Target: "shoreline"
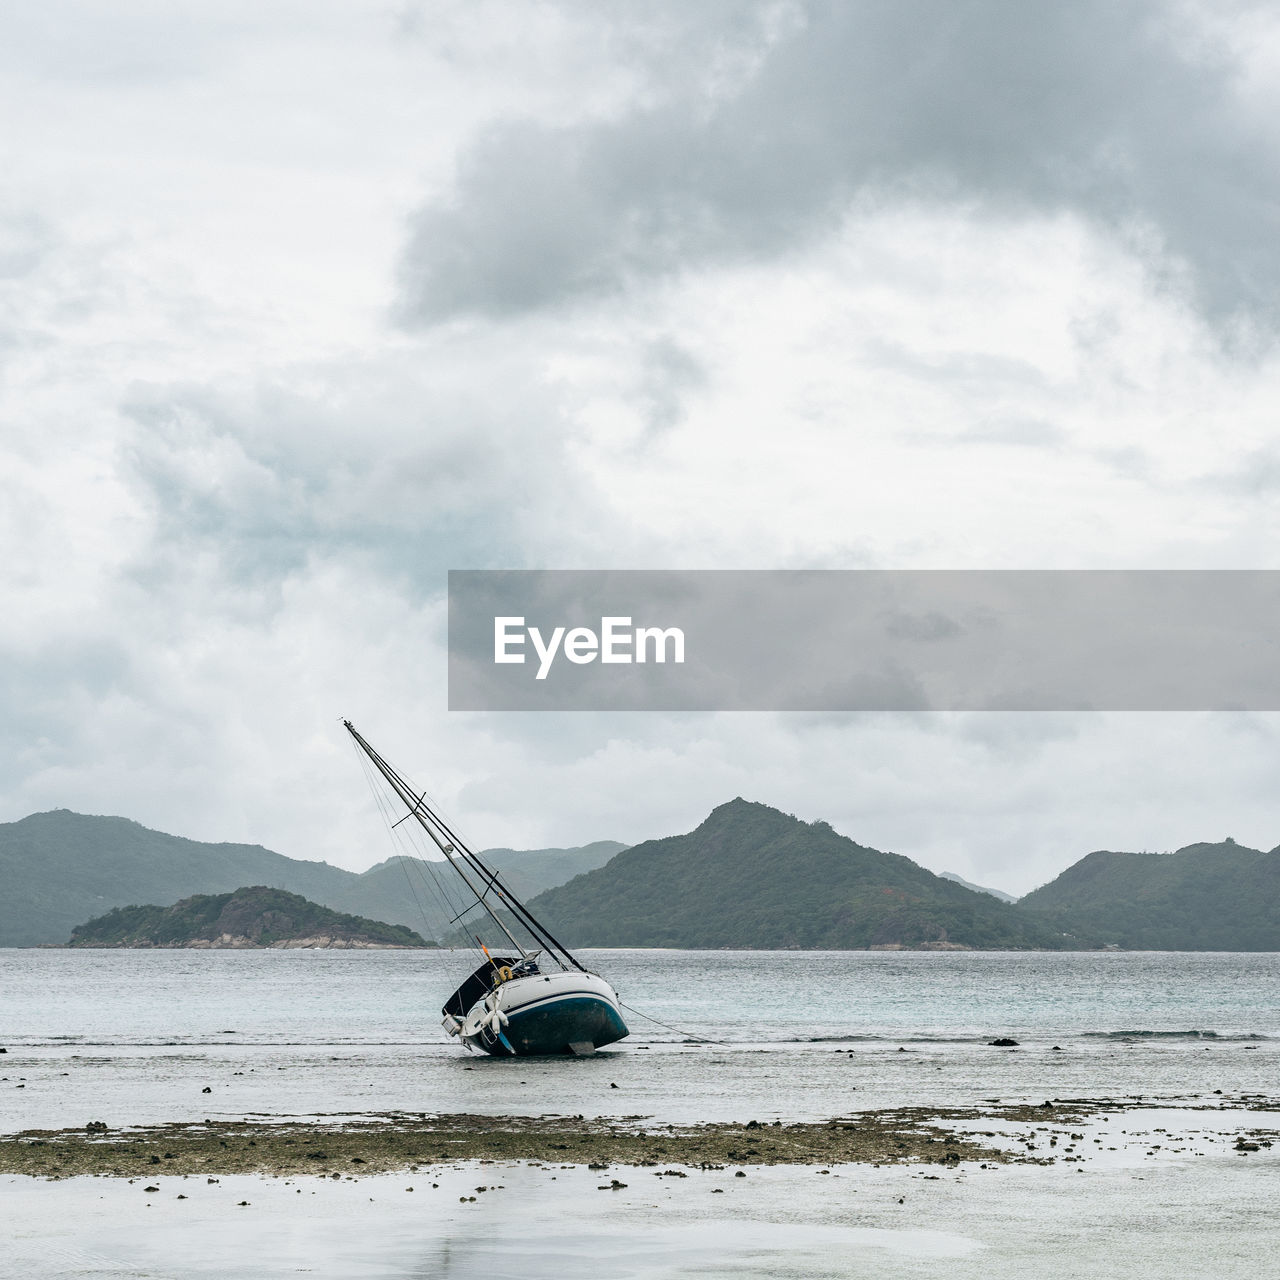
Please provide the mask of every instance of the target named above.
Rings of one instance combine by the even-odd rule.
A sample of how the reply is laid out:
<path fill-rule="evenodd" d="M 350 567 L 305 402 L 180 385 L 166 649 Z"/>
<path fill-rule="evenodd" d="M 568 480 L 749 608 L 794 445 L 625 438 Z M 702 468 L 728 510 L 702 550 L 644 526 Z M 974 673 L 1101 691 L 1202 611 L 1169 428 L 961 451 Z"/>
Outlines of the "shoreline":
<path fill-rule="evenodd" d="M 372 951 L 439 951 L 438 943 L 392 943 L 318 935 L 276 940 L 269 943 L 261 943 L 241 935 L 223 935 L 214 939 L 196 939 L 180 942 L 155 943 L 149 942 L 79 942 L 34 944 L 32 949 L 88 951 L 169 951 L 192 950 L 196 951 L 337 950 Z"/>
<path fill-rule="evenodd" d="M 1016 1164 L 1074 1163 L 1079 1168 L 1096 1154 L 1079 1130 L 1108 1117 L 1139 1111 L 1266 1117 L 1268 1124 L 1221 1126 L 1210 1142 L 1235 1140 L 1238 1154 L 1280 1152 L 1280 1102 L 1253 1095 L 1214 1102 L 1160 1099 L 1078 1099 L 954 1108 L 902 1107 L 799 1123 L 755 1121 L 652 1125 L 652 1117 L 513 1116 L 380 1114 L 347 1122 L 237 1119 L 107 1129 L 97 1121 L 78 1129 L 32 1130 L 0 1137 L 0 1173 L 55 1179 L 86 1175 L 114 1178 L 240 1174 L 350 1176 L 403 1171 L 458 1161 L 543 1163 L 552 1166 L 680 1166 L 705 1170 L 732 1167 L 818 1165 L 931 1165 L 948 1169 Z"/>

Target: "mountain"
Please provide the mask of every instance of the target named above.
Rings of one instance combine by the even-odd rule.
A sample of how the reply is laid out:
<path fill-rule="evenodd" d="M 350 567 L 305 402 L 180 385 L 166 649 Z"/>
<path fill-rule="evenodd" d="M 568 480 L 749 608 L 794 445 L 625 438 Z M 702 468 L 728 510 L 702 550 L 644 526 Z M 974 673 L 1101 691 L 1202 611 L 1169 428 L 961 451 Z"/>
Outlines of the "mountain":
<path fill-rule="evenodd" d="M 461 888 L 454 873 L 439 863 L 424 866 L 418 861 L 395 856 L 357 876 L 322 901 L 336 909 L 361 913 L 426 929 L 432 937 L 443 938 L 450 929 L 450 922 L 461 904 Z M 523 851 L 504 848 L 485 850 L 481 854 L 519 898 L 527 900 L 541 891 L 602 865 L 627 845 L 611 841 L 600 841 L 581 847 Z"/>
<path fill-rule="evenodd" d="M 144 902 L 173 903 L 192 894 L 226 892 L 246 884 L 269 884 L 323 902 L 353 875 L 321 862 L 296 861 L 258 846 L 202 843 L 153 831 L 125 818 L 89 816 L 58 809 L 0 826 L 0 882 L 6 891 L 0 897 L 0 946 L 63 943 L 76 925 L 115 906 Z"/>
<path fill-rule="evenodd" d="M 442 936 L 452 913 L 443 894 L 426 890 L 433 873 L 395 857 L 360 875 L 322 862 L 293 859 L 256 845 L 203 843 L 154 831 L 125 818 L 84 815 L 58 809 L 0 826 L 0 947 L 63 943 L 75 926 L 112 908 L 139 903 L 171 904 L 195 894 L 224 894 L 245 885 L 264 885 L 292 892 L 335 910 L 404 925 L 430 936 Z M 555 877 L 602 864 L 621 846 L 608 841 L 581 848 L 495 852 L 496 859 L 537 891 L 557 882 Z"/>
<path fill-rule="evenodd" d="M 517 897 L 527 901 L 546 889 L 566 882 L 579 875 L 604 865 L 629 846 L 619 842 L 605 840 L 574 848 L 522 851 L 505 848 L 490 849 L 483 852 L 484 859 L 498 871 Z"/>
<path fill-rule="evenodd" d="M 398 948 L 427 946 L 422 937 L 408 928 L 330 910 L 299 895 L 263 886 L 250 886 L 225 894 L 191 896 L 171 906 L 131 906 L 115 909 L 73 929 L 69 947 L 105 947 L 218 948 L 283 947 Z"/>
<path fill-rule="evenodd" d="M 1094 852 L 1012 906 L 956 878 L 936 876 L 906 858 L 860 846 L 821 823 L 805 823 L 768 807 L 738 799 L 716 809 L 695 831 L 629 848 L 607 840 L 575 849 L 484 851 L 515 889 L 569 945 L 852 948 L 895 946 L 1019 948 L 1115 945 L 1127 949 L 1212 950 L 1280 950 L 1280 849 L 1264 852 L 1232 842 L 1190 845 L 1172 854 Z M 451 871 L 396 857 L 358 875 L 320 862 L 295 860 L 255 845 L 203 843 L 157 832 L 124 818 L 90 816 L 59 810 L 0 825 L 0 947 L 63 943 L 79 923 L 131 904 L 150 902 L 166 906 L 196 895 L 226 895 L 244 885 L 270 886 L 338 912 L 409 927 L 425 937 L 446 938 L 464 894 Z"/>
<path fill-rule="evenodd" d="M 1280 951 L 1280 848 L 1265 852 L 1238 845 L 1230 839 L 1219 843 L 1196 843 L 1167 854 L 1095 851 L 1073 865 L 1053 881 L 1020 899 L 1018 907 L 1053 928 L 1087 932 L 1103 943 L 1127 949 L 1186 950 Z"/>
<path fill-rule="evenodd" d="M 1016 901 L 1015 897 L 1000 890 L 972 883 L 952 872 L 938 873 L 942 879 L 949 880 L 975 892 L 984 893 L 992 896 L 1003 902 L 1012 903 Z"/>
<path fill-rule="evenodd" d="M 608 864 L 540 895 L 529 905 L 570 946 L 659 946 L 704 948 L 1063 948 L 1074 943 L 1042 921 L 1022 916 L 1016 908 L 931 873 L 905 857 L 860 846 L 823 822 L 807 823 L 769 807 L 740 798 L 719 807 L 692 833 L 645 842 L 617 854 Z"/>

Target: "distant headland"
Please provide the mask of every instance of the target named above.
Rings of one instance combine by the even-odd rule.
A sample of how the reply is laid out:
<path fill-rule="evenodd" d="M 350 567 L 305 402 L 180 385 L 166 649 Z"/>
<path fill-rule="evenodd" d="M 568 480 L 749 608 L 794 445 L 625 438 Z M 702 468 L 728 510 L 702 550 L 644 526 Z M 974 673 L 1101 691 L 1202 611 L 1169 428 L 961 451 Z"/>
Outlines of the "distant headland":
<path fill-rule="evenodd" d="M 401 949 L 435 946 L 407 927 L 334 911 L 292 893 L 263 886 L 252 886 L 217 895 L 193 895 L 171 906 L 144 905 L 118 908 L 74 928 L 68 946 L 82 948 L 298 949 L 302 948 Z"/>
<path fill-rule="evenodd" d="M 333 910 L 405 926 L 427 937 L 444 938 L 457 911 L 429 889 L 430 874 L 395 855 L 358 874 L 323 862 L 286 856 L 258 845 L 202 842 L 157 831 L 125 817 L 88 815 L 61 809 L 31 815 L 0 826 L 0 947 L 64 945 L 73 928 L 114 908 L 138 904 L 174 904 L 193 895 L 225 894 L 246 886 L 268 886 L 294 893 Z M 610 840 L 581 847 L 483 851 L 486 861 L 500 871 L 515 893 L 527 900 L 543 890 L 603 864 L 626 845 Z"/>

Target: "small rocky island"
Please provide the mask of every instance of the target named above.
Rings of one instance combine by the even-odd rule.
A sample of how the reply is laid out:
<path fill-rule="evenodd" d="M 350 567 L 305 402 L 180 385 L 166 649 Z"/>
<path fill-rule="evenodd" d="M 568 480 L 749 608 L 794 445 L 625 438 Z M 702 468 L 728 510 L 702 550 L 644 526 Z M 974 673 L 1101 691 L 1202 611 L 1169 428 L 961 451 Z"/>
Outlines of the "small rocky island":
<path fill-rule="evenodd" d="M 192 948 L 196 949 L 305 948 L 393 949 L 435 946 L 409 928 L 331 910 L 296 894 L 263 886 L 251 886 L 227 893 L 191 896 L 171 906 L 141 905 L 118 908 L 74 928 L 67 946 L 81 948 Z"/>

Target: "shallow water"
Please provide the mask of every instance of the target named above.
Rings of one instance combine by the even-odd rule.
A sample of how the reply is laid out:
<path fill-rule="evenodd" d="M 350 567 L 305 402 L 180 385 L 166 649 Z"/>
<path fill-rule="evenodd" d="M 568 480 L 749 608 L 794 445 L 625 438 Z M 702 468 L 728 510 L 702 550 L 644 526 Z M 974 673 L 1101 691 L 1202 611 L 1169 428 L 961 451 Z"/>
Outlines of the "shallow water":
<path fill-rule="evenodd" d="M 815 953 L 600 951 L 585 957 L 614 983 L 626 1003 L 670 1024 L 663 1028 L 630 1014 L 633 1036 L 590 1059 L 502 1060 L 471 1056 L 442 1034 L 435 1011 L 470 963 L 467 955 L 401 952 L 173 952 L 0 950 L 0 1130 L 214 1118 L 365 1114 L 380 1111 L 645 1115 L 660 1120 L 816 1118 L 876 1107 L 1107 1096 L 1210 1103 L 1274 1091 L 1280 1076 L 1280 956 L 1251 954 Z M 651 1280 L 672 1276 L 1007 1277 L 1255 1276 L 1265 1269 L 1276 1241 L 1271 1209 L 1280 1190 L 1280 1144 L 1243 1158 L 1233 1149 L 1231 1126 L 1265 1123 L 1261 1113 L 1165 1108 L 1082 1123 L 1088 1165 L 969 1167 L 930 1176 L 927 1167 L 752 1168 L 745 1179 L 697 1169 L 677 1181 L 617 1167 L 623 1190 L 598 1191 L 601 1175 L 582 1168 L 475 1165 L 357 1179 L 157 1178 L 158 1193 L 119 1179 L 0 1179 L 0 1251 L 5 1273 L 49 1280 L 65 1277 L 390 1277 L 506 1274 Z"/>
<path fill-rule="evenodd" d="M 394 1110 L 652 1115 L 660 1120 L 818 1118 L 871 1107 L 1105 1095 L 1179 1097 L 1271 1091 L 1280 1075 L 1280 957 L 1272 954 L 816 953 L 608 951 L 583 954 L 618 987 L 624 1002 L 669 1024 L 666 1028 L 629 1013 L 633 1036 L 590 1060 L 501 1060 L 471 1055 L 443 1035 L 435 1010 L 471 961 L 462 953 L 277 951 L 242 952 L 1 950 L 0 1131 L 81 1124 L 92 1118 L 120 1124 L 242 1115 L 344 1114 Z M 991 1047 L 997 1036 L 1017 1039 L 1016 1048 Z M 686 1031 L 718 1043 L 690 1043 Z"/>
<path fill-rule="evenodd" d="M 1154 1277 L 1254 1277 L 1265 1274 L 1274 1257 L 1273 1205 L 1280 1188 L 1280 1163 L 1252 1164 L 1217 1161 L 1167 1161 L 1158 1167 L 1122 1164 L 1081 1175 L 1069 1166 L 963 1170 L 932 1180 L 913 1168 L 753 1169 L 745 1179 L 694 1170 L 678 1182 L 638 1169 L 616 1169 L 625 1188 L 601 1191 L 600 1174 L 579 1167 L 475 1166 L 346 1180 L 228 1177 L 218 1180 L 158 1178 L 155 1193 L 120 1180 L 79 1178 L 59 1183 L 0 1177 L 0 1200 L 8 1211 L 0 1235 L 9 1273 L 39 1279 L 178 1277 L 205 1280 L 252 1275 L 257 1280 L 306 1274 L 322 1278 L 522 1276 L 532 1280 L 665 1280 L 669 1277 L 955 1277 L 959 1280 L 1013 1280 L 1036 1276 L 1123 1280 Z"/>
<path fill-rule="evenodd" d="M 777 952 L 602 950 L 581 953 L 587 963 L 610 978 L 623 1000 L 675 1027 L 735 1043 L 863 1037 L 964 1039 L 1004 1032 L 1047 1035 L 1095 1032 L 1212 1030 L 1223 1036 L 1280 1036 L 1280 955 L 1275 953 Z M 19 1042 L 208 1043 L 232 1029 L 241 1043 L 436 1043 L 442 1040 L 436 1008 L 475 962 L 470 952 L 390 951 L 0 950 L 4 1034 Z M 636 1018 L 632 1029 L 648 1040 L 679 1040 L 684 1037 Z"/>

